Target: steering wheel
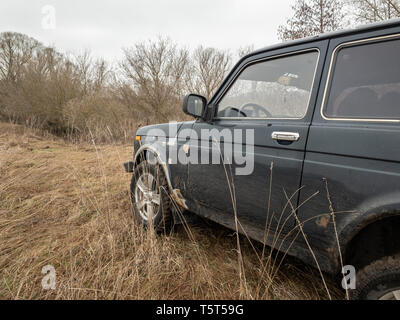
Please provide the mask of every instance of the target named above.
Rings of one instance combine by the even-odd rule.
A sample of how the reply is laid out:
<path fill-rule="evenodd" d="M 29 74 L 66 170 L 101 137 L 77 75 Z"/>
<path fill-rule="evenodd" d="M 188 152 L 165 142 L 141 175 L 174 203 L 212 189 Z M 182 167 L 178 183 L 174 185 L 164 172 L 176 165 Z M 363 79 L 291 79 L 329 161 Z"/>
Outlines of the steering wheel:
<path fill-rule="evenodd" d="M 233 107 L 231 107 L 231 110 L 233 110 L 241 114 L 242 115 L 244 116 L 242 117 L 247 117 L 247 114 L 240 109 Z"/>
<path fill-rule="evenodd" d="M 268 117 L 272 117 L 272 114 L 264 107 L 258 104 L 254 103 L 247 103 L 243 105 L 242 105 L 239 110 L 240 113 L 245 113 L 246 108 L 247 109 L 251 109 L 254 110 L 256 114 L 255 117 L 259 117 L 261 118 Z M 263 113 L 267 116 L 262 116 L 262 114 Z"/>
<path fill-rule="evenodd" d="M 247 117 L 247 114 L 244 112 L 235 107 L 229 107 L 225 109 L 225 113 L 227 110 L 232 110 L 238 113 L 239 115 L 240 113 L 243 117 Z"/>

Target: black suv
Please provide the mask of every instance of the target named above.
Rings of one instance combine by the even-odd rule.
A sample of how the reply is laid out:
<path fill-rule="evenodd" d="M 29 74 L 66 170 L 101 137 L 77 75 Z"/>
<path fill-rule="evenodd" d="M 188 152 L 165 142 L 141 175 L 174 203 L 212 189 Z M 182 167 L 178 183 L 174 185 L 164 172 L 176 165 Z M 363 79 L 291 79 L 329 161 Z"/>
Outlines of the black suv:
<path fill-rule="evenodd" d="M 174 220 L 178 206 L 183 214 L 194 213 L 214 221 L 291 255 L 328 273 L 339 275 L 349 266 L 356 270 L 355 287 L 348 291 L 353 299 L 400 299 L 400 19 L 350 30 L 331 33 L 276 45 L 251 53 L 240 60 L 208 103 L 204 97 L 189 94 L 183 102 L 183 111 L 195 117 L 195 121 L 148 126 L 137 130 L 133 161 L 125 164 L 126 171 L 134 172 L 131 187 L 131 194 L 135 217 L 146 226 L 152 226 L 158 229 L 170 226 Z"/>

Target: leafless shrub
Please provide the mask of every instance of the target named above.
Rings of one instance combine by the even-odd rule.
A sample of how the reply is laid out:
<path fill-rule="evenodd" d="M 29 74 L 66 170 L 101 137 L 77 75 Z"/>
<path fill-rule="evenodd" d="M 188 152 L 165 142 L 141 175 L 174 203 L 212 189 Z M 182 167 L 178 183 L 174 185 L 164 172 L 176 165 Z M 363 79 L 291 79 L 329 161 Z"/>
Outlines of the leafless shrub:
<path fill-rule="evenodd" d="M 144 113 L 150 114 L 155 119 L 165 121 L 171 120 L 171 112 L 175 113 L 180 105 L 184 92 L 184 77 L 189 61 L 189 54 L 188 50 L 180 48 L 169 39 L 160 37 L 155 41 L 150 41 L 136 44 L 133 48 L 124 49 L 125 58 L 121 64 L 122 71 L 125 77 L 132 86 L 136 96 L 136 107 Z"/>
<path fill-rule="evenodd" d="M 125 56 L 119 68 L 113 68 L 104 59 L 94 59 L 88 50 L 75 55 L 58 53 L 55 48 L 47 47 L 34 39 L 22 34 L 8 32 L 0 34 L 0 120 L 23 124 L 29 127 L 40 129 L 78 141 L 89 139 L 93 135 L 97 142 L 113 139 L 125 141 L 133 132 L 136 127 L 152 123 L 189 119 L 183 113 L 179 112 L 183 96 L 191 91 L 204 94 L 209 98 L 222 81 L 228 70 L 230 63 L 229 53 L 210 48 L 199 47 L 192 55 L 187 49 L 179 47 L 169 39 L 160 37 L 154 41 L 138 43 L 124 51 Z"/>
<path fill-rule="evenodd" d="M 63 131 L 64 128 L 61 121 L 62 107 L 67 101 L 80 95 L 79 79 L 77 79 L 75 68 L 71 62 L 52 48 L 45 47 L 38 42 L 24 35 L 15 33 L 1 33 L 0 38 L 0 63 L 3 67 L 2 73 L 3 77 L 0 78 L 0 115 L 8 120 L 58 132 Z M 8 64 L 4 61 L 9 58 Z"/>
<path fill-rule="evenodd" d="M 97 143 L 102 142 L 118 141 L 131 142 L 136 127 L 135 122 L 126 106 L 114 100 L 107 96 L 103 96 L 98 92 L 93 94 L 84 96 L 83 98 L 70 100 L 63 109 L 62 119 L 67 128 L 68 137 L 72 140 L 80 140 L 89 141 L 94 138 Z"/>

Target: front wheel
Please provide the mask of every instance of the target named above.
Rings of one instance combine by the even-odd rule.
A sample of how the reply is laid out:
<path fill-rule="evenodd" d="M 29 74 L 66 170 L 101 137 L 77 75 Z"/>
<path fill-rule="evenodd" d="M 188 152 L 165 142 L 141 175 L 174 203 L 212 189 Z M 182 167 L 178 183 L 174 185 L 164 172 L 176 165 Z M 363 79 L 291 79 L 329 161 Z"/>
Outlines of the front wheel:
<path fill-rule="evenodd" d="M 356 289 L 351 291 L 351 298 L 357 300 L 400 300 L 400 255 L 395 256 L 391 256 L 383 258 L 372 263 L 357 273 L 356 284 Z"/>
<path fill-rule="evenodd" d="M 168 185 L 164 172 L 159 165 L 153 165 L 144 160 L 135 168 L 131 183 L 131 199 L 133 207 L 133 212 L 135 219 L 146 228 L 150 227 L 155 229 L 157 231 L 169 231 L 173 225 L 172 206 L 172 201 L 169 194 Z"/>

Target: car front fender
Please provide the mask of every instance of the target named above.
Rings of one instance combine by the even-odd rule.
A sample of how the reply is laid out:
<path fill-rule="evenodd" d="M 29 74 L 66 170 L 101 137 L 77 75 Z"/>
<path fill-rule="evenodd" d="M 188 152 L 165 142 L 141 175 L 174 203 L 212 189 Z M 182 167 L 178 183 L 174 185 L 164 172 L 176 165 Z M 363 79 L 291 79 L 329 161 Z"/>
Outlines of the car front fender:
<path fill-rule="evenodd" d="M 158 164 L 162 168 L 168 184 L 170 194 L 175 203 L 186 210 L 188 210 L 188 205 L 187 207 L 186 201 L 182 195 L 180 189 L 175 189 L 172 183 L 170 166 L 166 154 L 166 147 L 167 143 L 164 141 L 154 141 L 156 142 L 142 144 L 136 152 L 134 156 L 134 168 L 140 163 L 145 160 L 150 161 L 150 163 Z"/>

